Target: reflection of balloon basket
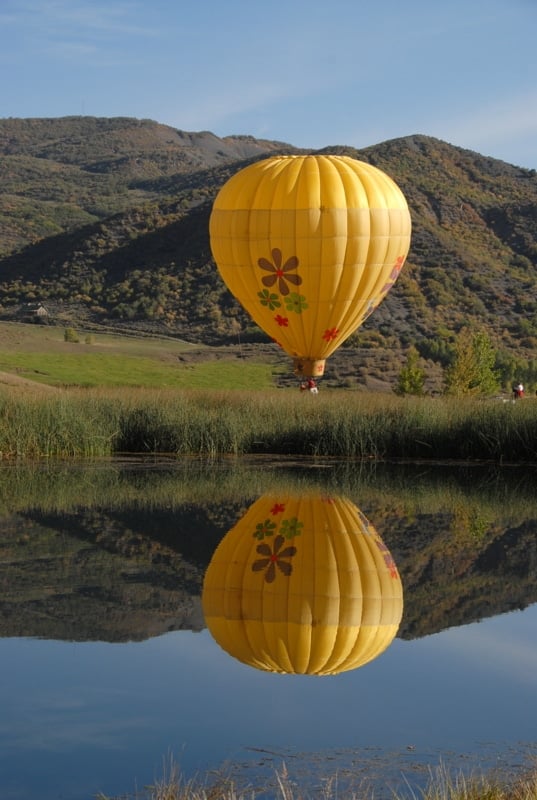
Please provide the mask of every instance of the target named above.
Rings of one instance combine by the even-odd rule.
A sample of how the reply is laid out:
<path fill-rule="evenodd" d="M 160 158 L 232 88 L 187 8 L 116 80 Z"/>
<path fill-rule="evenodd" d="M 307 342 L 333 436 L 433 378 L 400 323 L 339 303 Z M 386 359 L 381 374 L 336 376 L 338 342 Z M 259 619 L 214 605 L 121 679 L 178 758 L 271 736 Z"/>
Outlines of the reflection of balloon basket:
<path fill-rule="evenodd" d="M 259 498 L 219 544 L 206 572 L 202 599 L 207 627 L 220 646 L 232 656 L 253 667 L 272 672 L 327 675 L 357 668 L 379 656 L 393 641 L 401 621 L 403 605 L 402 584 L 393 559 L 377 533 L 355 505 L 345 498 L 313 496 Z"/>

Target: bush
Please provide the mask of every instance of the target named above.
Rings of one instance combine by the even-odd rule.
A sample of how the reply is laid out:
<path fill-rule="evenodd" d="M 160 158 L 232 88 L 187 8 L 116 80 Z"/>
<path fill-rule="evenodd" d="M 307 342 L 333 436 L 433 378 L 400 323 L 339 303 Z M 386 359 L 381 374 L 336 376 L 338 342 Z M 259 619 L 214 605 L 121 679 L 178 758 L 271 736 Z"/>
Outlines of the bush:
<path fill-rule="evenodd" d="M 77 331 L 73 328 L 69 327 L 64 330 L 64 342 L 79 343 L 79 337 Z"/>

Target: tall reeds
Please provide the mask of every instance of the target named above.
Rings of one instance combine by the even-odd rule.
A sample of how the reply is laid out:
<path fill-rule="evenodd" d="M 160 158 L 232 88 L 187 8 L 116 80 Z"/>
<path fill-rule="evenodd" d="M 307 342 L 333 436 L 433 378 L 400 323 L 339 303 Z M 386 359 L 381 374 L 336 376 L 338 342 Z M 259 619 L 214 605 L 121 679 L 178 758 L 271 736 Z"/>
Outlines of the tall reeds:
<path fill-rule="evenodd" d="M 306 396 L 286 390 L 256 391 L 72 390 L 27 396 L 5 392 L 0 397 L 0 457 L 5 458 L 108 456 L 123 453 L 144 453 L 210 456 L 261 453 L 365 459 L 389 459 L 480 460 L 501 463 L 537 463 L 537 399 L 512 402 L 421 398 L 400 398 L 383 395 L 331 391 L 319 396 Z"/>

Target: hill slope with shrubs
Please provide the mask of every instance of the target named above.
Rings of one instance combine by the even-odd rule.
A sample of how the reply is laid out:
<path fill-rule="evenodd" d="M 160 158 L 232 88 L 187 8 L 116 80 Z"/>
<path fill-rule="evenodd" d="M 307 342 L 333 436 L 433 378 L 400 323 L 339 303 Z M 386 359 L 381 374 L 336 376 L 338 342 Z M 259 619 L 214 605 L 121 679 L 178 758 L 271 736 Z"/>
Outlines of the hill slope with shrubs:
<path fill-rule="evenodd" d="M 187 133 L 145 119 L 72 117 L 60 119 L 0 119 L 0 298 L 2 319 L 16 319 L 27 302 L 43 302 L 54 319 L 82 326 L 102 326 L 177 336 L 191 342 L 216 345 L 266 340 L 225 288 L 214 265 L 209 247 L 208 222 L 214 196 L 228 177 L 252 161 L 278 153 L 304 153 L 288 144 L 238 136 L 220 138 L 208 132 Z M 343 357 L 380 362 L 384 373 L 402 366 L 409 345 L 415 345 L 424 363 L 434 370 L 449 364 L 459 330 L 470 324 L 484 329 L 513 373 L 519 364 L 531 368 L 537 345 L 537 176 L 535 171 L 517 167 L 430 137 L 411 135 L 359 150 L 343 146 L 329 147 L 316 152 L 345 154 L 379 166 L 396 180 L 407 197 L 414 225 L 408 262 L 386 300 L 344 347 Z"/>

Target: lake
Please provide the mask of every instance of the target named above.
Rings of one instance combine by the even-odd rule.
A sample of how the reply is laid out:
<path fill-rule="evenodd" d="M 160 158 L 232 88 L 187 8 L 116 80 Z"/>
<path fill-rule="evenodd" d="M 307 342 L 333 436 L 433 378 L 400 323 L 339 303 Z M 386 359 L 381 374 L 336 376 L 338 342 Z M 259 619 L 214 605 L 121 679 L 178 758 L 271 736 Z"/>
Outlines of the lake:
<path fill-rule="evenodd" d="M 379 797 L 421 785 L 440 764 L 467 772 L 498 767 L 509 773 L 537 754 L 537 502 L 534 473 L 527 469 L 430 465 L 378 465 L 284 459 L 232 459 L 215 462 L 133 459 L 71 464 L 6 465 L 0 468 L 0 664 L 0 797 L 4 800 L 75 800 L 133 792 L 156 781 L 172 757 L 187 777 L 218 773 L 254 787 L 275 785 L 276 769 L 313 792 L 336 775 L 339 788 L 373 783 Z M 260 662 L 270 662 L 280 673 L 265 671 Z"/>

